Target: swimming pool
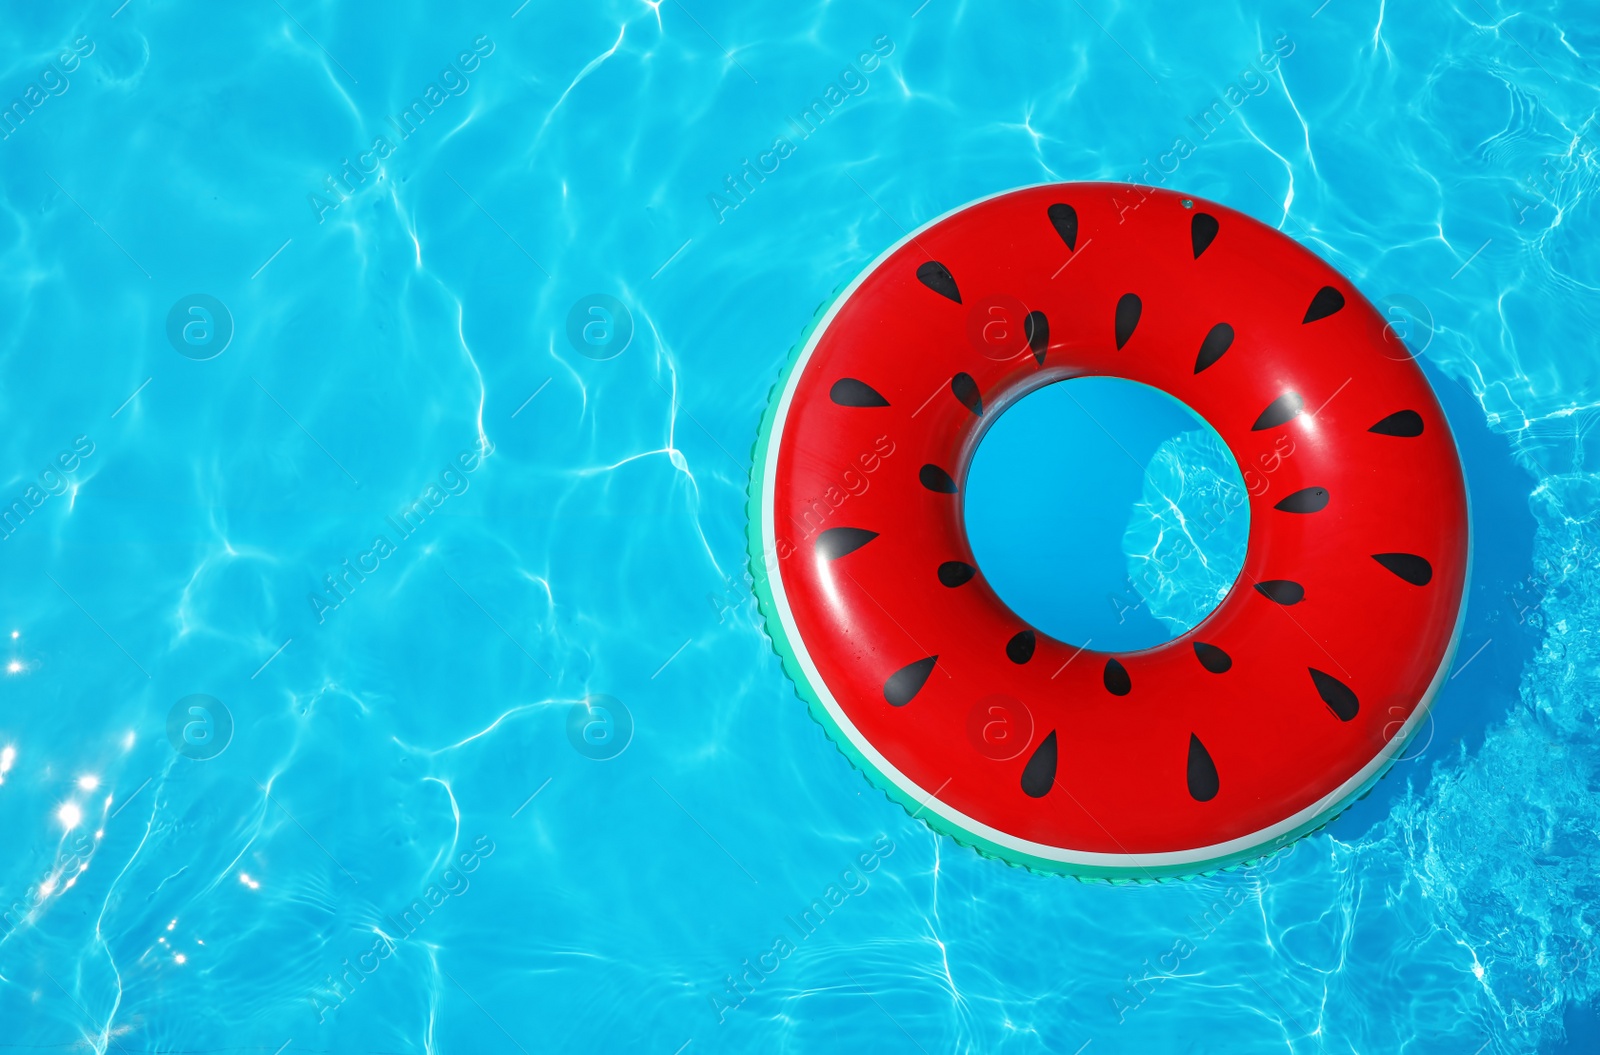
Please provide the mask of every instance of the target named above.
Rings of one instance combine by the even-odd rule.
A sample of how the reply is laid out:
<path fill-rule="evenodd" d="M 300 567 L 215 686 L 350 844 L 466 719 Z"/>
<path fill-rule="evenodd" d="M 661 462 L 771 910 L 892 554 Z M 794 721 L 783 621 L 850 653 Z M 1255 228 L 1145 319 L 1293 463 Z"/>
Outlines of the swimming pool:
<path fill-rule="evenodd" d="M 1572 3 L 1523 13 L 1484 1 L 1413 8 L 1339 0 L 1239 11 L 1085 3 L 993 10 L 942 0 L 768 9 L 706 1 L 365 9 L 289 1 L 212 12 L 108 0 L 88 9 L 10 13 L 1 114 L 5 523 L 6 674 L 0 724 L 0 1032 L 15 1047 L 127 1051 L 814 1051 L 868 1044 L 891 1051 L 1587 1051 L 1596 1048 L 1597 579 L 1594 55 L 1600 23 Z M 1423 361 L 1461 446 L 1473 502 L 1475 563 L 1462 646 L 1429 730 L 1383 783 L 1325 831 L 1255 868 L 1184 883 L 1112 887 L 1031 876 L 937 839 L 858 777 L 804 711 L 766 641 L 744 577 L 745 498 L 752 444 L 768 391 L 815 305 L 909 229 L 986 193 L 1056 179 L 1129 179 L 1182 189 L 1245 211 L 1313 248 L 1393 316 Z"/>

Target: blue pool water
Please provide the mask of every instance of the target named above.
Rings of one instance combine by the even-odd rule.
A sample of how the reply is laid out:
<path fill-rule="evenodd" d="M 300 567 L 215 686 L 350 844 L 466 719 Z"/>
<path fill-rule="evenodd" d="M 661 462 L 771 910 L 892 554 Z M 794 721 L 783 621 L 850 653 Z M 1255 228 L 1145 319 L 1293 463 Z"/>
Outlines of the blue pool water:
<path fill-rule="evenodd" d="M 1139 592 L 1136 601 L 1148 604 L 1151 615 L 1174 637 L 1197 625 L 1228 594 L 1242 567 L 1249 531 L 1248 488 L 1229 450 L 1210 428 L 1183 431 L 1158 447 L 1147 465 L 1139 502 L 1124 534 L 1128 578 Z"/>
<path fill-rule="evenodd" d="M 1243 568 L 1250 517 L 1246 484 L 1228 448 L 1205 421 L 1178 399 L 1138 382 L 1109 377 L 1080 377 L 1032 391 L 1003 412 L 981 439 L 962 490 L 968 540 L 990 586 L 1019 617 L 1058 639 L 1105 651 L 1130 651 L 1159 645 L 1196 625 L 1219 604 Z M 1018 465 L 1029 466 L 1025 480 L 1016 470 Z"/>
<path fill-rule="evenodd" d="M 1600 494 L 1595 16 L 1590 6 L 1296 0 L 1292 5 L 968 4 L 942 0 L 775 6 L 720 2 L 334 5 L 308 0 L 205 6 L 99 0 L 89 5 L 10 5 L 1 35 L 0 99 L 26 103 L 0 131 L 0 470 L 13 515 L 0 546 L 6 672 L 0 706 L 0 1038 L 17 1050 L 122 1052 L 945 1051 L 980 1052 L 1579 1052 L 1599 1047 L 1600 703 Z M 1277 226 L 1332 261 L 1407 331 L 1457 431 L 1472 492 L 1476 551 L 1463 645 L 1430 727 L 1384 783 L 1326 830 L 1256 868 L 1180 884 L 1114 887 L 1032 877 L 935 838 L 855 774 L 797 701 L 765 639 L 743 574 L 746 472 L 761 409 L 786 353 L 816 304 L 904 232 L 968 200 L 1019 184 L 1086 178 L 1147 180 L 1213 198 Z M 818 897 L 838 907 L 813 934 L 788 921 Z M 769 172 L 729 190 L 747 159 Z"/>

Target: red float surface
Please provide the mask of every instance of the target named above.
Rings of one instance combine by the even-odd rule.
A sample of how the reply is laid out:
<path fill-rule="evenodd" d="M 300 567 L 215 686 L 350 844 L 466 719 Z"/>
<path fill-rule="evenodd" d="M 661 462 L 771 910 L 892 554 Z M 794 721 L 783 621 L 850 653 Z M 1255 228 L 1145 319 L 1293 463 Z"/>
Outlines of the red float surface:
<path fill-rule="evenodd" d="M 1218 204 L 1117 184 L 1067 184 L 1025 189 L 974 204 L 919 232 L 867 274 L 814 339 L 780 422 L 773 489 L 776 565 L 794 624 L 819 675 L 853 727 L 903 775 L 953 809 L 1014 838 L 1068 850 L 1122 855 L 1186 850 L 1253 836 L 1321 803 L 1388 749 L 1448 661 L 1468 567 L 1467 499 L 1454 441 L 1425 376 L 1376 310 L 1333 268 L 1279 232 Z M 938 571 L 947 561 L 976 565 L 964 531 L 960 495 L 931 490 L 921 478 L 931 464 L 961 484 L 979 438 L 1007 404 L 1045 383 L 1083 375 L 1119 376 L 1160 388 L 1195 409 L 1227 443 L 1250 488 L 1250 538 L 1242 576 L 1218 608 L 1191 632 L 1153 649 L 1110 655 L 1038 634 L 1031 658 L 1016 663 L 1006 648 L 1027 626 L 977 574 L 959 586 L 944 585 Z M 884 684 L 898 670 L 935 655 L 932 671 L 907 703 L 891 705 Z M 870 385 L 888 406 L 841 406 L 829 393 L 845 377 Z M 1410 554 L 1427 561 L 1432 578 L 1418 586 L 1376 560 L 1376 554 Z M 816 545 L 840 527 L 877 535 L 831 560 Z M 1219 322 L 1235 336 L 1220 358 L 1196 372 L 1201 345 Z M 1358 703 L 1348 718 L 1318 689 L 1313 668 L 1348 689 Z M 1304 409 L 1278 426 L 1254 428 L 1266 408 L 1293 392 Z M 1043 312 L 1050 333 L 1036 356 L 1019 327 L 1021 312 Z M 1420 435 L 1383 435 L 1371 427 L 1403 410 L 1421 417 Z M 1117 347 L 1117 305 L 1130 292 L 1140 300 L 1138 323 Z M 917 277 L 929 260 L 949 269 L 960 303 Z M 1326 505 L 1311 513 L 1276 508 L 1290 494 L 1325 488 Z M 1256 587 L 1277 580 L 1301 585 L 1303 600 L 1281 605 Z M 1325 286 L 1342 295 L 1343 307 L 1307 323 L 1307 311 Z M 1051 205 L 1068 204 L 1078 220 L 1073 248 L 1048 213 Z M 1197 656 L 1196 641 L 1225 651 L 1232 666 L 1215 674 Z M 1195 223 L 1200 214 L 1216 219 L 1216 235 L 1196 256 Z M 1052 542 L 1018 526 L 1016 545 L 1047 552 Z M 957 394 L 969 374 L 983 403 L 978 415 Z M 1044 785 L 1042 748 L 1053 733 L 1057 764 Z M 1114 693 L 1113 658 L 1127 672 L 1127 694 Z"/>

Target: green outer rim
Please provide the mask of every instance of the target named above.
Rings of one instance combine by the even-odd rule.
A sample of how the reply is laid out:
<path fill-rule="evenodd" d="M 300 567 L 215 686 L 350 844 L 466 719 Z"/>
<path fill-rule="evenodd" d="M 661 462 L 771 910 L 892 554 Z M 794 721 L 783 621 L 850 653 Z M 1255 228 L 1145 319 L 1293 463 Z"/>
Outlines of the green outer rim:
<path fill-rule="evenodd" d="M 1038 874 L 1117 884 L 1185 880 L 1253 866 L 1309 834 L 1322 829 L 1369 792 L 1401 758 L 1426 722 L 1418 722 L 1388 763 L 1342 801 L 1297 828 L 1247 850 L 1177 867 L 1110 867 L 1054 861 L 1005 847 L 965 828 L 942 814 L 934 797 L 919 802 L 863 756 L 835 722 L 802 669 L 776 610 L 769 582 L 761 520 L 764 491 L 764 470 L 778 407 L 791 376 L 815 330 L 853 278 L 839 285 L 818 307 L 791 349 L 779 376 L 771 388 L 752 453 L 751 479 L 747 492 L 747 547 L 748 569 L 768 639 L 796 691 L 828 738 L 871 785 L 928 827 L 985 857 Z M 1456 641 L 1452 641 L 1444 664 L 1453 662 Z M 1457 630 L 1466 609 L 1464 589 Z M 1422 702 L 1431 710 L 1431 698 Z"/>

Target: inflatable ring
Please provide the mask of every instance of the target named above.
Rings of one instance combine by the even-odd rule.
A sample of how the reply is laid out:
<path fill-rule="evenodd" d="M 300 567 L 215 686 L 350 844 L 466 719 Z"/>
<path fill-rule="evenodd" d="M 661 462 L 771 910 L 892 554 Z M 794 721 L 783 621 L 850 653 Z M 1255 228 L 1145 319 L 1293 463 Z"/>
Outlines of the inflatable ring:
<path fill-rule="evenodd" d="M 751 487 L 750 566 L 768 631 L 789 675 L 830 737 L 870 780 L 930 826 L 983 853 L 1042 872 L 1114 879 L 1162 878 L 1210 871 L 1260 858 L 1328 821 L 1378 780 L 1420 725 L 1446 674 L 1459 634 L 1469 556 L 1466 485 L 1450 429 L 1422 371 L 1376 310 L 1336 270 L 1279 232 L 1223 206 L 1165 191 L 1112 184 L 1054 184 L 999 194 L 944 215 L 889 249 L 820 311 L 772 396 L 756 448 Z M 1250 480 L 1250 531 L 1242 574 L 1217 608 L 1190 632 L 1151 649 L 1111 655 L 1050 638 L 1008 609 L 977 569 L 963 526 L 963 478 L 982 434 L 1006 406 L 1043 385 L 1082 375 L 1111 375 L 1149 384 L 1187 404 L 1216 430 Z M 1018 532 L 1017 545 L 1048 549 L 1051 540 Z"/>

